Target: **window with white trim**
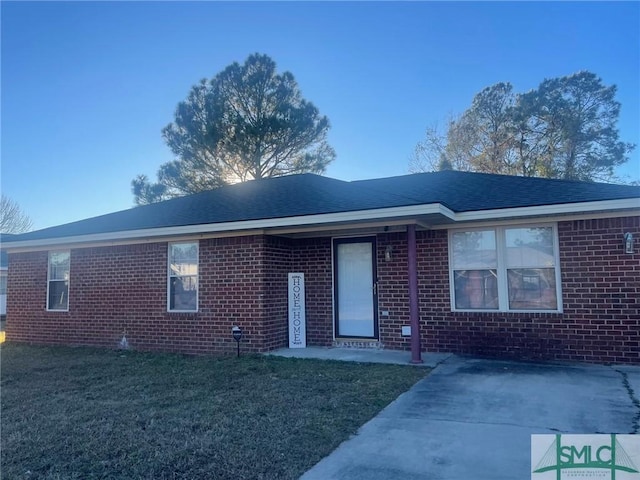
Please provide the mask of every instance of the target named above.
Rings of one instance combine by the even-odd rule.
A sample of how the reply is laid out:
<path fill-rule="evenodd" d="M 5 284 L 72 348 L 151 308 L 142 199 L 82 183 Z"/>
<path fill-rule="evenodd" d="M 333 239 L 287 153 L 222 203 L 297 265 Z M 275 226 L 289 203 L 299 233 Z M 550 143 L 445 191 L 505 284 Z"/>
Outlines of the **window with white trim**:
<path fill-rule="evenodd" d="M 450 276 L 452 288 L 452 309 L 457 310 L 516 311 L 561 311 L 560 277 L 558 255 L 557 231 L 555 225 L 545 224 L 472 229 L 461 231 L 450 231 L 449 238 Z"/>
<path fill-rule="evenodd" d="M 0 295 L 6 295 L 7 291 L 7 271 L 5 270 L 0 270 Z"/>
<path fill-rule="evenodd" d="M 57 252 L 49 252 L 48 259 L 47 305 L 47 310 L 56 311 L 68 311 L 69 303 L 70 258 L 70 251 L 59 251 Z"/>
<path fill-rule="evenodd" d="M 198 242 L 185 242 L 183 243 L 170 243 L 168 254 L 168 310 L 174 312 L 195 312 L 198 308 Z"/>

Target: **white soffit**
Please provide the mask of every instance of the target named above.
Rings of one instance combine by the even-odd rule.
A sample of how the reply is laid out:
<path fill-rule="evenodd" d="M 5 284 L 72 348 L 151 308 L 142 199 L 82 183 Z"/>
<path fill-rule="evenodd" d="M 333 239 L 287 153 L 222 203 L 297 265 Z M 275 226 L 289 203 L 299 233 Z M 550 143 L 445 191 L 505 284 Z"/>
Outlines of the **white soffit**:
<path fill-rule="evenodd" d="M 456 213 L 440 203 L 334 213 L 208 224 L 166 227 L 113 232 L 13 242 L 4 247 L 9 251 L 24 251 L 61 246 L 88 244 L 115 244 L 163 241 L 172 237 L 187 237 L 200 238 L 206 236 L 227 236 L 259 234 L 268 230 L 272 233 L 292 233 L 298 228 L 308 231 L 317 225 L 322 230 L 331 225 L 335 226 L 348 224 L 364 226 L 368 224 L 378 225 L 382 222 L 393 224 L 406 223 L 417 223 L 424 227 L 450 225 L 467 222 L 493 221 L 532 217 L 553 217 L 601 212 L 618 212 L 616 216 L 625 211 L 631 215 L 640 213 L 640 198 L 628 199 L 487 210 Z"/>

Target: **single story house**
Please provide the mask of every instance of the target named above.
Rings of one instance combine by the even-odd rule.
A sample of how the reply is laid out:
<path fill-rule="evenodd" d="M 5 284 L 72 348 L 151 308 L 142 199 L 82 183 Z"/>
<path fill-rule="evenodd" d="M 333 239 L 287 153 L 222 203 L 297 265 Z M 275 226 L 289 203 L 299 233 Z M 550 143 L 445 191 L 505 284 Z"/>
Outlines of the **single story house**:
<path fill-rule="evenodd" d="M 125 337 L 130 348 L 199 354 L 235 352 L 232 326 L 243 329 L 242 349 L 263 352 L 289 345 L 289 273 L 304 273 L 305 340 L 307 345 L 372 347 L 411 350 L 413 362 L 419 362 L 421 351 L 459 353 L 523 359 L 549 359 L 594 362 L 640 363 L 640 187 L 449 171 L 347 182 L 309 173 L 252 181 L 19 235 L 4 244 L 10 256 L 6 332 L 9 342 L 117 347 Z"/>

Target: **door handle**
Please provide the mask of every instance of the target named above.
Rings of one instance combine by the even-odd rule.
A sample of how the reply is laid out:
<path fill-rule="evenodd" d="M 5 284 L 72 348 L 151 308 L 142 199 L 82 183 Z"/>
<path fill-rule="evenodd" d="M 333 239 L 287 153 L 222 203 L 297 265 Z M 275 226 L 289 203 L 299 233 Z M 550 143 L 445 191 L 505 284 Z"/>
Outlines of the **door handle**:
<path fill-rule="evenodd" d="M 374 296 L 377 295 L 377 286 L 378 282 L 375 282 L 373 286 L 373 294 Z"/>

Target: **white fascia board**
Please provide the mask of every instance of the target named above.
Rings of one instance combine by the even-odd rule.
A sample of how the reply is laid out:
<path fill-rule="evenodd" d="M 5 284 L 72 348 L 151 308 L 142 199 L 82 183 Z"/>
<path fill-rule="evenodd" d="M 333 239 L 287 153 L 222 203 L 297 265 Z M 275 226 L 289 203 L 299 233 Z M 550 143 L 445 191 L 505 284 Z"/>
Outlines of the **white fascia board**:
<path fill-rule="evenodd" d="M 130 240 L 148 240 L 180 236 L 189 236 L 233 232 L 243 234 L 247 231 L 263 231 L 267 229 L 290 227 L 298 227 L 339 223 L 357 223 L 388 218 L 412 217 L 431 214 L 441 214 L 453 220 L 454 214 L 451 210 L 439 204 L 419 205 L 313 215 L 219 223 L 158 228 L 134 230 L 36 240 L 30 240 L 5 244 L 5 249 L 10 252 L 24 251 L 72 244 L 76 245 L 89 243 L 94 244 L 114 242 L 123 243 Z"/>
<path fill-rule="evenodd" d="M 455 221 L 459 222 L 500 219 L 506 219 L 516 217 L 535 217 L 561 215 L 567 214 L 622 210 L 631 209 L 636 209 L 640 207 L 640 198 L 626 199 L 562 204 L 499 209 L 455 213 Z"/>
<path fill-rule="evenodd" d="M 444 205 L 438 203 L 344 212 L 231 222 L 145 229 L 25 241 L 5 243 L 4 249 L 10 252 L 25 251 L 68 245 L 115 243 L 129 243 L 144 241 L 163 241 L 170 237 L 227 234 L 234 232 L 243 235 L 257 232 L 261 233 L 267 229 L 275 229 L 297 227 L 332 224 L 359 224 L 370 221 L 379 221 L 385 219 L 400 219 L 408 217 L 414 220 L 419 216 L 439 214 L 455 223 L 529 217 L 545 217 L 570 214 L 627 210 L 637 210 L 640 205 L 640 198 L 628 199 L 499 209 L 455 213 Z"/>

